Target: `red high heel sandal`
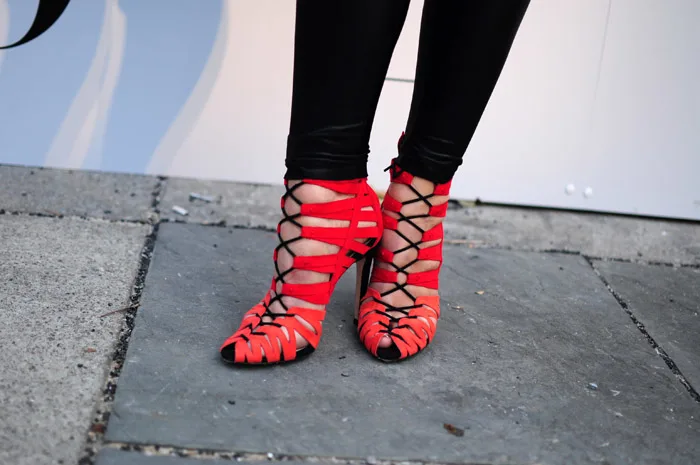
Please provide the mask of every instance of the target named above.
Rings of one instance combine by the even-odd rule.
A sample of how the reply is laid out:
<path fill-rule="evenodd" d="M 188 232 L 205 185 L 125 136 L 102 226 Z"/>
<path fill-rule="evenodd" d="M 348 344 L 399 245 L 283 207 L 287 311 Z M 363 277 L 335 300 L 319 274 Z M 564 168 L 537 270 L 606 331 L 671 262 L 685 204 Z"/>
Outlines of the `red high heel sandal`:
<path fill-rule="evenodd" d="M 325 310 L 297 306 L 289 307 L 284 303 L 283 296 L 294 297 L 313 304 L 326 306 L 338 280 L 351 265 L 365 256 L 382 235 L 382 224 L 379 200 L 364 178 L 346 181 L 304 180 L 290 187 L 285 181 L 286 192 L 281 199 L 283 217 L 277 228 L 279 243 L 274 252 L 276 274 L 264 299 L 245 314 L 238 330 L 223 343 L 219 353 L 225 361 L 237 364 L 273 364 L 297 360 L 312 353 L 320 341 Z M 351 197 L 325 203 L 302 203 L 295 195 L 295 191 L 305 184 L 313 184 Z M 310 239 L 338 246 L 340 251 L 330 255 L 301 256 L 293 254 L 290 244 L 303 239 Z M 328 281 L 314 284 L 294 284 L 285 282 L 285 276 L 295 269 L 329 274 Z M 301 217 L 312 217 L 333 220 L 344 220 L 350 223 L 345 227 L 331 227 L 305 226 L 299 221 Z M 293 258 L 293 265 L 287 270 L 281 271 L 277 263 L 278 253 L 283 247 Z M 299 228 L 298 236 L 284 241 L 281 234 L 281 225 L 288 221 Z M 285 207 L 290 198 L 300 206 L 300 213 L 289 215 Z M 274 313 L 269 306 L 278 301 L 286 312 Z M 308 343 L 304 348 L 297 349 L 297 333 Z M 359 227 L 360 222 L 375 223 L 368 227 Z M 275 292 L 281 282 L 281 292 Z"/>
<path fill-rule="evenodd" d="M 391 167 L 391 182 L 407 185 L 415 195 L 412 199 L 400 203 L 387 193 L 382 204 L 384 229 L 395 231 L 408 245 L 397 250 L 390 251 L 380 245 L 375 256 L 366 259 L 362 270 L 358 269 L 358 288 L 361 293 L 357 326 L 360 339 L 370 353 L 380 360 L 387 362 L 399 361 L 415 355 L 426 347 L 434 338 L 437 320 L 440 314 L 439 296 L 413 296 L 406 287 L 412 285 L 437 290 L 439 273 L 442 262 L 443 227 L 441 223 L 425 231 L 413 221 L 418 218 L 444 217 L 449 204 L 432 205 L 430 198 L 449 195 L 450 183 L 436 184 L 432 193 L 423 196 L 412 184 L 414 176 L 400 169 L 393 159 Z M 394 287 L 383 293 L 368 287 L 372 258 L 388 265 L 390 269 L 374 266 L 371 271 L 371 283 L 394 283 Z M 412 305 L 400 307 L 391 306 L 384 298 L 396 292 L 402 292 L 413 301 Z M 439 266 L 434 270 L 419 272 L 407 272 L 408 268 L 421 260 L 439 261 Z M 428 213 L 408 216 L 401 212 L 403 207 L 420 201 L 428 206 Z M 421 233 L 421 238 L 415 243 L 399 230 L 399 223 L 407 223 Z M 394 264 L 394 258 L 410 250 L 417 250 L 417 257 L 403 266 Z M 390 337 L 392 344 L 385 348 L 378 347 L 384 335 Z M 440 239 L 438 244 L 426 247 L 420 245 Z M 405 275 L 405 283 L 399 283 L 399 274 Z M 397 216 L 390 216 L 385 212 L 392 212 Z"/>

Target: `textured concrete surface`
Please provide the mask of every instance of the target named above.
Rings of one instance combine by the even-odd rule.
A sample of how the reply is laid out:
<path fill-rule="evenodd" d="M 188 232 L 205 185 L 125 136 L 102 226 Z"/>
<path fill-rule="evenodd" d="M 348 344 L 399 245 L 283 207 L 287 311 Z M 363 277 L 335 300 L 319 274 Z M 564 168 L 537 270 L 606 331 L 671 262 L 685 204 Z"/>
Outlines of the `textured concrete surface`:
<path fill-rule="evenodd" d="M 590 256 L 682 264 L 700 264 L 700 223 L 684 222 L 587 213 L 492 206 L 479 206 L 450 210 L 445 225 L 448 238 L 465 238 L 479 246 L 491 246 L 510 247 L 521 250 L 562 250 L 579 252 Z"/>
<path fill-rule="evenodd" d="M 147 220 L 152 202 L 152 194 L 158 182 L 157 178 L 138 175 L 103 173 L 77 170 L 62 170 L 0 165 L 0 208 L 12 212 L 38 213 L 53 215 L 73 215 L 112 219 Z"/>
<path fill-rule="evenodd" d="M 72 218 L 54 219 L 5 214 L 0 216 L 0 311 L 3 319 L 0 334 L 0 463 L 16 465 L 69 464 L 77 462 L 105 376 L 123 318 L 121 314 L 100 318 L 101 314 L 126 305 L 137 267 L 147 228 L 143 225 L 110 223 L 106 221 Z"/>
<path fill-rule="evenodd" d="M 606 280 L 628 305 L 630 310 L 657 342 L 675 362 L 683 374 L 696 389 L 700 389 L 700 269 L 680 269 L 616 262 L 596 261 L 595 266 Z"/>
<path fill-rule="evenodd" d="M 647 342 L 583 258 L 569 255 L 469 249 L 465 247 L 449 247 L 441 286 L 443 315 L 437 337 L 426 354 L 401 364 L 387 365 L 374 361 L 358 346 L 352 325 L 352 275 L 342 280 L 331 304 L 320 350 L 302 363 L 263 369 L 235 369 L 219 361 L 218 345 L 238 325 L 241 314 L 257 301 L 269 284 L 274 234 L 194 225 L 168 224 L 162 226 L 107 432 L 108 440 L 222 449 L 323 456 L 401 458 L 460 462 L 519 463 L 697 463 L 700 459 L 700 409 Z M 451 434 L 445 424 L 464 430 L 461 436 Z"/>
<path fill-rule="evenodd" d="M 700 223 L 696 223 L 572 212 L 493 206 L 478 206 L 463 208 L 450 208 L 446 222 L 446 237 L 479 247 L 497 246 L 525 250 L 563 250 L 580 252 L 590 256 L 685 264 L 700 264 Z M 161 213 L 164 218 L 178 221 L 216 223 L 223 221 L 230 225 L 257 226 L 274 229 L 279 221 L 279 202 L 284 190 L 282 186 L 254 185 L 227 182 L 181 179 L 168 179 L 161 205 Z M 189 201 L 190 192 L 214 197 L 216 201 L 209 203 L 198 200 Z M 180 206 L 188 211 L 187 217 L 172 212 L 172 206 Z"/>
<path fill-rule="evenodd" d="M 273 229 L 277 226 L 280 214 L 280 199 L 285 191 L 283 186 L 275 186 L 176 178 L 171 178 L 167 181 L 160 206 L 161 216 L 169 220 L 204 223 L 217 223 L 224 221 L 230 225 L 236 225 L 268 228 Z M 191 193 L 212 197 L 213 201 L 209 202 L 190 198 Z M 188 211 L 187 216 L 173 212 L 173 206 L 178 206 Z"/>

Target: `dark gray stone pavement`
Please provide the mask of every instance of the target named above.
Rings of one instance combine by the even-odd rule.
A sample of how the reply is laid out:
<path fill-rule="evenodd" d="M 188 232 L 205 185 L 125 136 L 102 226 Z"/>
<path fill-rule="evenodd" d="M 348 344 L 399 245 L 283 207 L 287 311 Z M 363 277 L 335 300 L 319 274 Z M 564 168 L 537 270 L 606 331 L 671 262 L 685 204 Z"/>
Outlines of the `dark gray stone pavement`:
<path fill-rule="evenodd" d="M 425 354 L 402 364 L 386 365 L 372 360 L 357 343 L 352 325 L 352 276 L 343 278 L 330 306 L 320 349 L 304 362 L 264 369 L 231 368 L 218 360 L 217 345 L 237 326 L 241 314 L 260 298 L 269 283 L 271 260 L 267 257 L 276 240 L 272 233 L 192 225 L 164 224 L 159 236 L 106 438 L 118 442 L 176 445 L 182 447 L 312 456 L 369 457 L 474 463 L 690 463 L 700 460 L 700 408 L 657 355 L 589 265 L 579 256 L 476 249 L 448 245 L 441 286 L 443 310 L 438 336 Z M 462 437 L 448 433 L 445 423 L 464 430 Z"/>
<path fill-rule="evenodd" d="M 677 364 L 679 369 L 693 386 L 700 389 L 700 269 L 661 267 L 615 262 L 607 262 L 595 261 L 595 267 L 629 307 L 634 316 L 643 324 L 646 330 Z"/>
<path fill-rule="evenodd" d="M 556 211 L 544 209 L 530 209 L 502 206 L 475 206 L 450 211 L 445 221 L 445 233 L 447 238 L 465 238 L 477 246 L 510 248 L 529 251 L 558 250 L 577 252 L 591 257 L 614 258 L 634 261 L 671 263 L 675 265 L 700 265 L 700 231 L 696 223 L 566 211 Z"/>
<path fill-rule="evenodd" d="M 447 251 L 441 292 L 444 312 L 436 340 L 425 354 L 400 365 L 384 365 L 373 360 L 357 342 L 352 325 L 352 275 L 343 278 L 333 298 L 320 350 L 302 363 L 265 369 L 236 369 L 219 363 L 217 345 L 238 325 L 240 316 L 269 286 L 273 235 L 253 228 L 275 228 L 282 187 L 0 165 L 0 410 L 0 465 L 94 464 L 98 453 L 98 465 L 215 463 L 237 457 L 253 463 L 268 461 L 390 465 L 383 458 L 413 458 L 414 464 L 448 460 L 455 463 L 509 464 L 699 464 L 700 366 L 698 307 L 700 300 L 700 223 L 499 206 L 452 205 L 445 222 Z M 122 307 L 142 297 L 131 339 L 132 318 Z M 188 199 L 191 192 L 215 197 L 213 202 Z M 171 211 L 175 204 L 189 210 L 185 217 Z M 156 260 L 148 267 L 154 238 Z M 122 358 L 128 346 L 128 359 L 122 373 Z M 223 222 L 236 228 L 204 226 Z"/>
<path fill-rule="evenodd" d="M 219 223 L 223 221 L 231 225 L 238 225 L 252 227 L 261 227 L 272 229 L 276 227 L 278 221 L 280 198 L 285 191 L 283 185 L 275 186 L 256 184 L 249 184 L 176 178 L 169 180 L 165 188 L 162 200 L 160 205 L 162 218 L 174 221 L 181 221 L 199 223 Z M 187 215 L 182 215 L 175 212 L 172 207 L 181 207 L 187 211 Z M 208 201 L 190 197 L 191 194 L 197 194 L 213 199 Z"/>

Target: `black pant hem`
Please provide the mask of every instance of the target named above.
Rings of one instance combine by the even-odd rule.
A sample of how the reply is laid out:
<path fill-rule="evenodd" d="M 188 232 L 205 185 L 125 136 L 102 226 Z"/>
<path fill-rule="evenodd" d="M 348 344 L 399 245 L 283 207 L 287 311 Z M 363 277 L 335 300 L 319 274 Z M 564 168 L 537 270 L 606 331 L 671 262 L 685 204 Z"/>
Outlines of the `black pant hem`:
<path fill-rule="evenodd" d="M 334 181 L 340 181 L 367 178 L 368 175 L 366 166 L 359 167 L 310 167 L 288 166 L 283 179 L 289 180 L 312 179 Z"/>
<path fill-rule="evenodd" d="M 402 150 L 396 160 L 396 164 L 402 169 L 413 175 L 427 180 L 436 184 L 443 184 L 451 181 L 462 162 L 462 159 L 455 159 L 447 164 L 437 164 L 433 163 L 425 157 L 420 156 L 414 152 Z"/>

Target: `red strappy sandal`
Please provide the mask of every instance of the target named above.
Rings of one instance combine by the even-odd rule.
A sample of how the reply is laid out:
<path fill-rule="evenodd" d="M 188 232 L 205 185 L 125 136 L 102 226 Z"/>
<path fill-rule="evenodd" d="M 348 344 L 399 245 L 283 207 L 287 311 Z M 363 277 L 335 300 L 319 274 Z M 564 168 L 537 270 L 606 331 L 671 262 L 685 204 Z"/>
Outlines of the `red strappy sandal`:
<path fill-rule="evenodd" d="M 441 223 L 425 231 L 415 223 L 416 218 L 445 217 L 448 206 L 447 202 L 436 206 L 431 203 L 431 197 L 449 195 L 450 183 L 436 184 L 432 193 L 423 196 L 412 184 L 414 176 L 398 167 L 395 160 L 391 162 L 391 182 L 407 185 L 415 196 L 410 200 L 399 202 L 387 193 L 382 204 L 384 229 L 395 231 L 408 245 L 392 252 L 379 245 L 374 260 L 387 264 L 389 269 L 375 266 L 371 271 L 371 283 L 394 283 L 394 287 L 383 293 L 368 287 L 372 257 L 368 257 L 358 275 L 361 295 L 357 325 L 360 339 L 370 353 L 382 361 L 391 362 L 407 359 L 422 350 L 433 340 L 436 330 L 436 322 L 440 314 L 439 296 L 413 296 L 406 287 L 410 285 L 419 286 L 437 290 L 439 271 L 442 264 L 442 250 L 443 228 Z M 384 297 L 396 292 L 402 292 L 413 301 L 412 305 L 401 307 L 391 306 Z M 420 260 L 428 260 L 440 262 L 436 269 L 422 272 L 407 272 L 408 268 Z M 408 216 L 402 213 L 402 207 L 421 201 L 428 206 L 428 213 Z M 394 257 L 412 249 L 417 251 L 417 258 L 401 267 L 394 263 Z M 421 233 L 421 239 L 414 242 L 399 230 L 399 223 L 406 223 Z M 390 337 L 392 344 L 387 348 L 378 347 L 384 335 Z M 439 240 L 438 244 L 426 247 L 420 245 Z M 399 274 L 405 275 L 405 282 L 399 283 Z M 393 212 L 396 216 L 390 216 L 385 212 Z"/>
<path fill-rule="evenodd" d="M 338 280 L 351 265 L 365 256 L 381 237 L 382 227 L 379 200 L 364 178 L 346 181 L 304 180 L 290 187 L 285 181 L 286 192 L 281 201 L 283 217 L 277 228 L 279 243 L 274 252 L 276 274 L 264 299 L 245 314 L 238 330 L 223 343 L 219 353 L 225 361 L 237 364 L 273 364 L 297 360 L 312 353 L 320 341 L 325 310 L 285 305 L 283 296 L 294 297 L 313 304 L 326 306 Z M 305 184 L 312 184 L 352 197 L 325 203 L 302 203 L 295 195 L 295 191 Z M 290 244 L 303 239 L 311 239 L 338 246 L 340 251 L 331 255 L 297 256 L 290 248 Z M 285 276 L 294 269 L 330 274 L 327 282 L 308 284 L 294 284 L 285 282 Z M 303 216 L 334 220 L 344 220 L 350 222 L 347 227 L 316 227 L 302 225 L 298 220 Z M 282 271 L 277 264 L 278 252 L 284 248 L 293 258 L 293 264 L 289 269 Z M 283 240 L 281 233 L 281 225 L 288 221 L 300 229 L 299 235 L 291 239 Z M 290 215 L 284 207 L 290 198 L 300 206 L 300 212 Z M 280 303 L 286 313 L 274 313 L 270 307 L 275 301 Z M 297 349 L 297 333 L 308 343 L 303 349 Z M 370 227 L 359 227 L 360 222 L 375 223 Z M 278 283 L 282 284 L 281 291 L 277 293 Z"/>

